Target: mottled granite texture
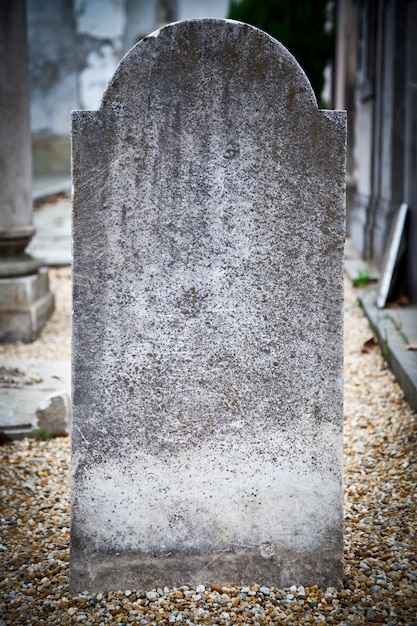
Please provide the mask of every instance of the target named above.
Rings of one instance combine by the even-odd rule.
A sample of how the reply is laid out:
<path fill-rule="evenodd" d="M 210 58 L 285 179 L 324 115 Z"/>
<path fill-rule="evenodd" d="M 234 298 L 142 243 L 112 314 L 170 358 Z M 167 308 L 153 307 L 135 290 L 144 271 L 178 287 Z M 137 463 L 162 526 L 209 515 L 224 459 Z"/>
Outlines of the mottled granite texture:
<path fill-rule="evenodd" d="M 73 113 L 74 243 L 73 419 L 73 478 L 71 584 L 73 590 L 117 589 L 214 582 L 244 584 L 256 580 L 266 585 L 314 584 L 340 586 L 342 576 L 342 268 L 344 236 L 345 112 L 319 111 L 309 83 L 296 61 L 280 43 L 253 27 L 232 21 L 206 19 L 172 24 L 142 40 L 122 60 L 97 111 L 78 111 Z"/>

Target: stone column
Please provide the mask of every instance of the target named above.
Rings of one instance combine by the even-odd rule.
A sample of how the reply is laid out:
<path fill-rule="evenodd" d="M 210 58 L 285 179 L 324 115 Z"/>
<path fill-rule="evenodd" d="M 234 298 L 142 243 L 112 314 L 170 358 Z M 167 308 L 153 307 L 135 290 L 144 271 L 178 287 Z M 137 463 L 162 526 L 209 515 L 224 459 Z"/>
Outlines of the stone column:
<path fill-rule="evenodd" d="M 54 298 L 49 288 L 47 271 L 40 269 L 37 261 L 24 252 L 34 233 L 31 185 L 31 140 L 29 116 L 29 98 L 26 41 L 26 20 L 24 0 L 4 0 L 0 5 L 0 90 L 0 341 L 33 341 L 39 334 L 54 309 Z"/>
<path fill-rule="evenodd" d="M 355 114 L 355 87 L 357 79 L 357 36 L 358 8 L 356 0 L 346 0 L 337 4 L 337 23 L 335 68 L 334 107 L 337 111 L 347 109 L 349 120 L 347 131 L 348 135 L 347 148 L 346 211 L 347 225 L 349 230 L 351 214 L 356 186 L 355 171 L 354 146 Z"/>

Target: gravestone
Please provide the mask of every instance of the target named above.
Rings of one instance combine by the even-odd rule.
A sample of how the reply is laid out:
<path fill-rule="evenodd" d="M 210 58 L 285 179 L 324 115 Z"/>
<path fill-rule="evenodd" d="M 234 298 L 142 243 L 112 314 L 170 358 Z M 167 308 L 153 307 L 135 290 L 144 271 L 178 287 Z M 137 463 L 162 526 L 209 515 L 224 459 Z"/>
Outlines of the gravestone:
<path fill-rule="evenodd" d="M 204 19 L 172 24 L 140 41 L 121 62 L 106 91 L 99 111 L 76 111 L 73 115 L 74 238 L 73 399 L 73 480 L 71 550 L 71 587 L 76 592 L 200 583 L 289 585 L 295 583 L 340 586 L 342 579 L 342 275 L 344 234 L 345 112 L 319 111 L 309 81 L 295 60 L 281 44 L 256 28 L 228 20 Z"/>

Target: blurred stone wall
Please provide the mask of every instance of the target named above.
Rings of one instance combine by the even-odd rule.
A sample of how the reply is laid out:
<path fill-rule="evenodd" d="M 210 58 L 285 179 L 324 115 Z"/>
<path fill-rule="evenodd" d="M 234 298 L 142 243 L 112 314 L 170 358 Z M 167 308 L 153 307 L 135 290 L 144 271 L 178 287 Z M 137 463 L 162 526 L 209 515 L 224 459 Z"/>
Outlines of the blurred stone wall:
<path fill-rule="evenodd" d="M 26 0 L 27 9 L 32 139 L 33 151 L 33 168 L 35 176 L 70 175 L 70 112 L 74 109 L 96 110 L 100 105 L 101 97 L 120 59 L 139 39 L 169 21 L 203 17 L 225 17 L 228 9 L 228 0 L 180 0 L 173 1 L 161 0 Z"/>

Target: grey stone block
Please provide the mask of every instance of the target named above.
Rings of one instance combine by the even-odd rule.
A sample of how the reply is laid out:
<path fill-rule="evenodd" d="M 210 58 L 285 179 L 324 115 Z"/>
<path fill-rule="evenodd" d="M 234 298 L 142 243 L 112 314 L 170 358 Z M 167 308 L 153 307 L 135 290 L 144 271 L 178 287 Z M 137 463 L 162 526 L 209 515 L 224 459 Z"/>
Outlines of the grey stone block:
<path fill-rule="evenodd" d="M 0 279 L 0 342 L 12 342 L 16 341 L 31 342 L 37 338 L 54 310 L 54 295 L 50 292 L 48 274 L 47 269 L 41 268 L 36 273 L 26 276 Z"/>
<path fill-rule="evenodd" d="M 100 110 L 73 113 L 74 238 L 73 399 L 73 478 L 70 582 L 74 591 L 220 582 L 242 584 L 258 580 L 267 585 L 313 584 L 341 586 L 343 566 L 342 507 L 343 273 L 346 113 L 319 110 L 309 82 L 296 61 L 282 45 L 258 29 L 237 22 L 207 19 L 175 23 L 140 41 L 121 62 L 103 98 Z"/>
<path fill-rule="evenodd" d="M 65 435 L 69 434 L 70 428 L 70 424 L 71 408 L 70 399 L 67 393 L 63 392 L 59 392 L 50 395 L 43 399 L 36 411 L 36 429 L 48 434 L 59 435 Z"/>

